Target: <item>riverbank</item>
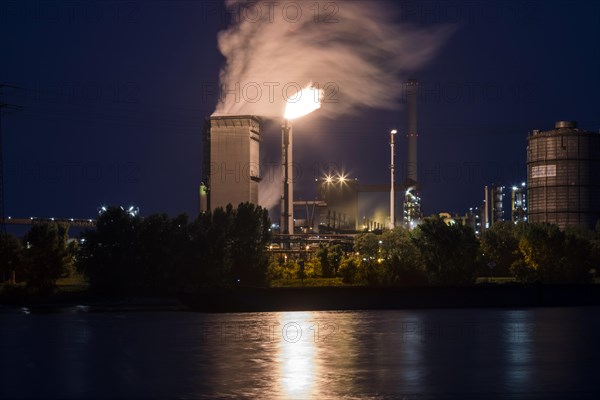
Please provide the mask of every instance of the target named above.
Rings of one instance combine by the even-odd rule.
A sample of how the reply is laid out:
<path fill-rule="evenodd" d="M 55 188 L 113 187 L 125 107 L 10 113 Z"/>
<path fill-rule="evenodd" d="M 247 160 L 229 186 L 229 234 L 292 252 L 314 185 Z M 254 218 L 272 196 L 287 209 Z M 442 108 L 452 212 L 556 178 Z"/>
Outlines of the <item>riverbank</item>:
<path fill-rule="evenodd" d="M 83 312 L 144 311 L 184 311 L 189 309 L 176 296 L 169 297 L 115 296 L 101 296 L 86 290 L 71 290 L 67 291 L 59 290 L 53 293 L 31 293 L 19 288 L 0 291 L 0 310 L 4 308 L 11 309 L 19 308 L 36 312 L 48 312 L 68 308 L 72 308 Z"/>
<path fill-rule="evenodd" d="M 600 285 L 530 285 L 508 284 L 506 285 L 480 285 L 455 287 L 332 287 L 223 289 L 206 290 L 182 297 L 182 302 L 193 310 L 203 312 L 232 312 L 360 310 L 446 308 L 531 307 L 584 306 L 600 306 Z"/>
<path fill-rule="evenodd" d="M 302 287 L 261 288 L 213 288 L 179 296 L 165 297 L 109 297 L 99 296 L 87 291 L 64 291 L 51 294 L 34 294 L 23 291 L 4 291 L 0 293 L 0 308 L 25 308 L 43 311 L 68 307 L 78 307 L 88 312 L 133 311 L 182 311 L 187 310 L 211 313 L 232 312 L 357 310 L 452 308 L 490 308 L 501 307 L 514 308 L 535 307 L 600 306 L 600 285 L 529 285 L 517 284 L 489 285 L 481 284 L 472 286 L 456 287 Z"/>

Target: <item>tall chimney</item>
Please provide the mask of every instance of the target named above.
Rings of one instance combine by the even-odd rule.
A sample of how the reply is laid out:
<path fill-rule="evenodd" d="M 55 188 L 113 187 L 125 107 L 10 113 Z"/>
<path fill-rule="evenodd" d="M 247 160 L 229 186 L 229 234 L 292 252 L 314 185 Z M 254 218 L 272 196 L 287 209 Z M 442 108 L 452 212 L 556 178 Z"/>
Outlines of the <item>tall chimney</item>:
<path fill-rule="evenodd" d="M 406 180 L 407 186 L 412 186 L 417 183 L 417 141 L 418 137 L 417 128 L 417 103 L 418 81 L 415 79 L 409 79 L 406 83 L 407 109 L 407 146 L 408 150 L 407 159 L 407 171 Z"/>
<path fill-rule="evenodd" d="M 282 188 L 280 214 L 280 232 L 283 234 L 294 234 L 293 200 L 293 161 L 292 130 L 291 121 L 285 120 L 281 128 L 282 130 Z M 289 242 L 285 248 L 289 248 Z"/>
<path fill-rule="evenodd" d="M 391 181 L 390 190 L 390 221 L 389 228 L 394 230 L 395 226 L 395 187 L 394 189 L 395 181 L 395 172 L 394 153 L 395 147 L 394 149 L 395 143 L 394 139 L 397 132 L 396 128 L 390 132 L 391 159 L 390 170 Z"/>

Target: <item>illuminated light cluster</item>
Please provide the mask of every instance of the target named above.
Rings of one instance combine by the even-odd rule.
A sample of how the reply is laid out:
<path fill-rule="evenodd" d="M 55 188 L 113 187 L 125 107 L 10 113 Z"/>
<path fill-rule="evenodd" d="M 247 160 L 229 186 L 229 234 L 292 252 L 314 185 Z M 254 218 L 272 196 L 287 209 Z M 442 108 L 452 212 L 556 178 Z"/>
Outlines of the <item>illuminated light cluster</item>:
<path fill-rule="evenodd" d="M 139 207 L 129 206 L 129 208 L 125 210 L 122 206 L 121 209 L 127 212 L 127 214 L 128 214 L 133 217 L 137 216 L 139 213 Z"/>
<path fill-rule="evenodd" d="M 128 214 L 133 217 L 139 215 L 139 207 L 136 207 L 132 205 L 127 208 L 127 209 L 120 205 L 120 209 L 124 211 Z M 101 215 L 107 211 L 108 210 L 107 206 L 103 205 L 99 207 L 98 208 L 98 214 Z"/>
<path fill-rule="evenodd" d="M 323 179 L 324 179 L 327 184 L 331 184 L 336 183 L 344 184 L 349 181 L 348 175 L 343 173 L 342 174 L 338 174 L 334 176 L 330 174 L 325 175 Z"/>

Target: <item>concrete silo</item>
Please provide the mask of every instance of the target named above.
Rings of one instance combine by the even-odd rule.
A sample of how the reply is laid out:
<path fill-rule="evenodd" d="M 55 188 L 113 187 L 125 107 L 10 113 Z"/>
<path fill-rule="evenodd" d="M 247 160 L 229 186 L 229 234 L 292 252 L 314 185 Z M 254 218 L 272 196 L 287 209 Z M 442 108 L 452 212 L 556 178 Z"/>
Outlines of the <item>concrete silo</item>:
<path fill-rule="evenodd" d="M 225 208 L 229 202 L 235 209 L 240 203 L 249 202 L 258 205 L 258 188 L 260 180 L 260 118 L 253 116 L 213 116 L 206 120 L 204 135 L 204 163 L 203 188 L 207 198 L 204 202 L 201 195 L 201 211 L 208 210 L 213 210 L 219 207 Z"/>

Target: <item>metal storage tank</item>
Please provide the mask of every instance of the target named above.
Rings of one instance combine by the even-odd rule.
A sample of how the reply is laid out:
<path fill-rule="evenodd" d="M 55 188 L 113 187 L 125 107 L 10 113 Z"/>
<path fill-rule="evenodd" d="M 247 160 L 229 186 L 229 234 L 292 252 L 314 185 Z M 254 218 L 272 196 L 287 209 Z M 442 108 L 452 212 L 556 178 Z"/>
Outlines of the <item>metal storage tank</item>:
<path fill-rule="evenodd" d="M 578 129 L 576 121 L 560 121 L 555 124 L 555 129 L 542 132 L 536 129 L 528 136 L 527 159 L 527 189 L 529 222 L 542 222 L 556 224 L 562 229 L 571 225 L 584 225 L 593 230 L 600 216 L 600 134 Z"/>

